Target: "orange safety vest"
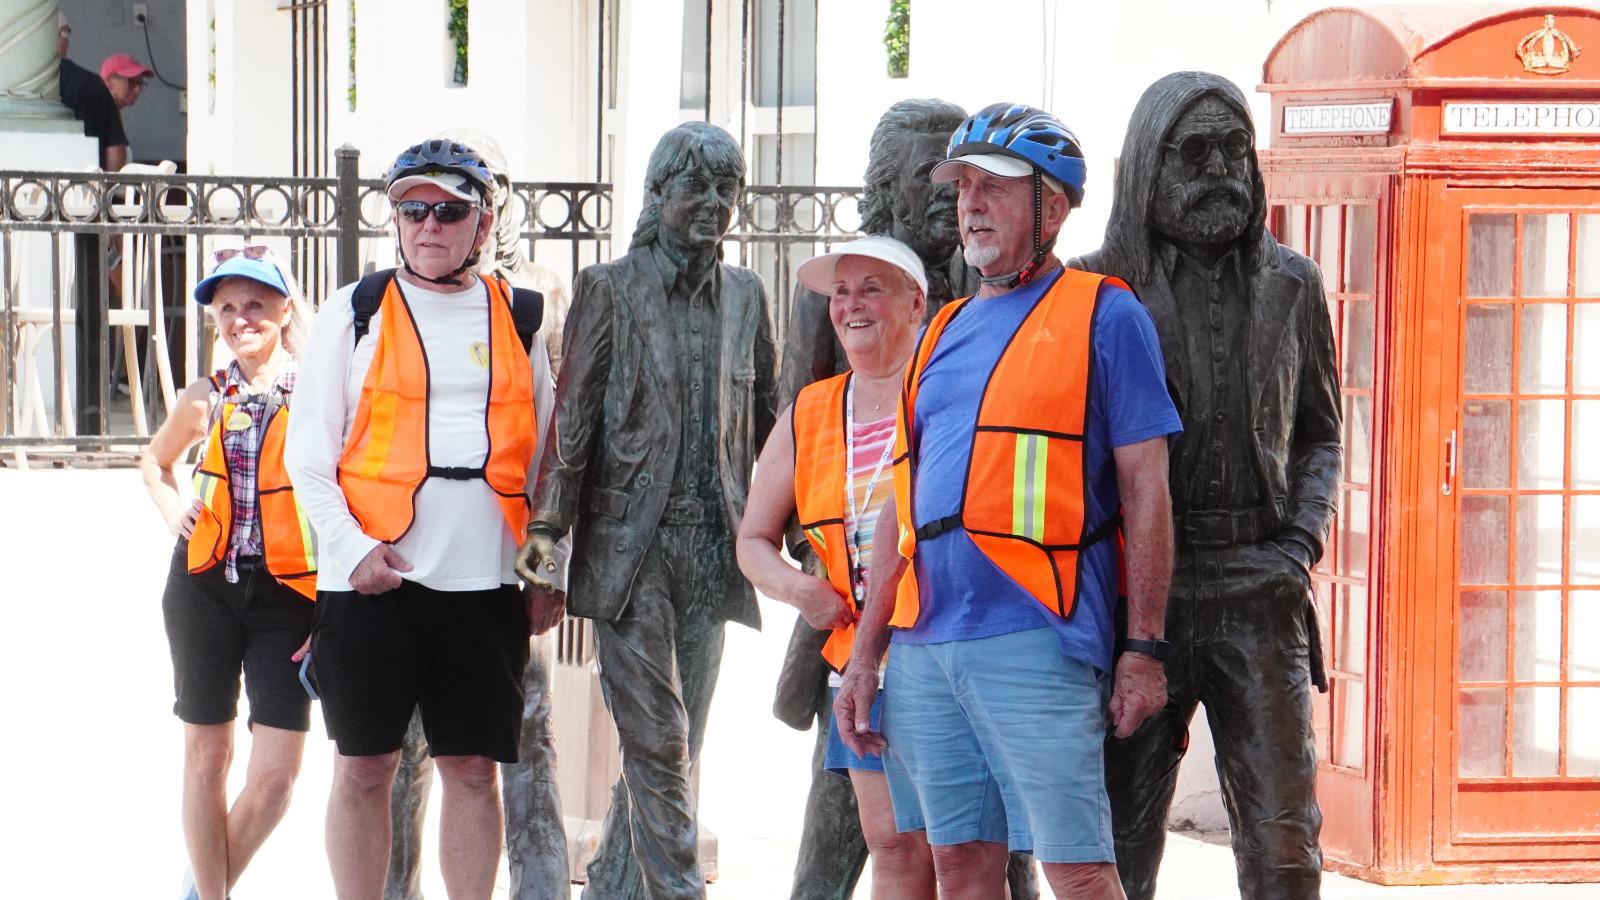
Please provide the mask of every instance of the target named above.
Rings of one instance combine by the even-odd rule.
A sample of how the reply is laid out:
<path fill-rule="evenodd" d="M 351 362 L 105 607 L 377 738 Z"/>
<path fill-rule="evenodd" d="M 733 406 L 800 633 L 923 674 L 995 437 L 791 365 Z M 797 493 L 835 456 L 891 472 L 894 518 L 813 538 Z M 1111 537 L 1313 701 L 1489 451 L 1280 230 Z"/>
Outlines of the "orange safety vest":
<path fill-rule="evenodd" d="M 806 386 L 795 397 L 792 422 L 795 453 L 794 483 L 797 514 L 804 533 L 825 568 L 825 578 L 848 602 L 852 611 L 859 612 L 852 588 L 857 572 L 850 555 L 845 534 L 847 449 L 844 429 L 852 427 L 846 419 L 846 394 L 851 373 L 847 372 Z M 856 625 L 850 624 L 833 630 L 820 653 L 835 670 L 842 672 L 850 656 Z"/>
<path fill-rule="evenodd" d="M 288 406 L 280 406 L 266 418 L 257 464 L 257 517 L 261 532 L 265 567 L 274 578 L 308 599 L 315 600 L 317 575 L 316 542 L 309 522 L 297 500 L 283 463 L 283 449 L 289 414 Z M 193 479 L 194 492 L 203 505 L 189 539 L 187 560 L 191 575 L 210 570 L 225 558 L 232 529 L 232 499 L 229 476 L 222 441 L 223 430 L 238 404 L 224 401 Z M 220 390 L 224 378 L 220 372 L 211 381 Z"/>
<path fill-rule="evenodd" d="M 428 453 L 430 385 L 426 351 L 398 279 L 391 279 L 382 300 L 379 339 L 364 382 L 358 407 L 338 466 L 338 478 L 349 509 L 366 534 L 387 544 L 400 540 L 409 530 L 415 518 L 414 497 L 426 479 L 433 476 L 456 479 L 483 478 L 497 495 L 507 525 L 519 546 L 525 535 L 531 509 L 525 492 L 528 469 L 536 449 L 532 370 L 512 317 L 510 290 L 502 278 L 484 278 L 488 291 L 489 340 L 487 366 L 491 374 L 486 421 L 489 449 L 482 468 L 447 468 L 432 466 Z"/>
<path fill-rule="evenodd" d="M 1084 432 L 1092 378 L 1091 325 L 1102 283 L 1128 288 L 1120 279 L 1066 268 L 1018 327 L 989 377 L 980 402 L 960 513 L 923 527 L 924 539 L 957 526 L 964 528 L 982 553 L 1052 613 L 1068 618 L 1074 610 L 1078 594 L 1078 553 L 1117 531 L 1119 517 L 1098 524 L 1084 522 Z M 919 534 L 913 525 L 911 478 L 916 455 L 915 410 L 919 382 L 943 330 L 972 301 L 970 297 L 941 308 L 921 339 L 908 371 L 897 420 L 894 476 L 901 556 L 912 559 Z M 902 579 L 891 626 L 914 627 L 920 610 L 914 577 Z"/>

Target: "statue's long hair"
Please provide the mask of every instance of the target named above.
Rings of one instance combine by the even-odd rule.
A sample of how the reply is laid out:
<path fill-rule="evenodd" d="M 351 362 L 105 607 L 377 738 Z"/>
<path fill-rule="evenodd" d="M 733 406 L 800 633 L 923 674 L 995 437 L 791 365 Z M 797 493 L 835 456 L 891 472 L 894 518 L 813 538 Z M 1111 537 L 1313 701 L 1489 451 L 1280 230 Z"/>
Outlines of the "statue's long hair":
<path fill-rule="evenodd" d="M 513 181 L 505 155 L 498 143 L 488 132 L 476 128 L 456 127 L 440 133 L 435 138 L 450 140 L 472 148 L 483 160 L 494 179 L 493 194 L 489 199 L 495 218 L 493 234 L 478 267 L 485 274 L 500 270 L 508 275 L 521 271 L 528 263 L 520 243 L 521 221 L 513 217 Z"/>
<path fill-rule="evenodd" d="M 680 173 L 696 166 L 705 167 L 713 177 L 736 177 L 742 192 L 745 179 L 745 166 L 742 152 L 736 140 L 723 128 L 704 122 L 688 122 L 669 130 L 660 140 L 649 158 L 645 179 L 645 202 L 629 247 L 630 251 L 652 245 L 658 239 L 661 196 L 666 184 Z"/>
<path fill-rule="evenodd" d="M 1254 139 L 1256 132 L 1243 92 L 1228 79 L 1206 72 L 1186 71 L 1169 74 L 1153 83 L 1140 98 L 1131 115 L 1116 176 L 1116 184 L 1106 232 L 1104 252 L 1123 262 L 1119 273 L 1139 284 L 1150 279 L 1155 265 L 1151 213 L 1168 135 L 1174 124 L 1192 104 L 1205 95 L 1215 96 L 1239 115 Z M 1252 212 L 1245 231 L 1236 242 L 1250 270 L 1255 267 L 1265 233 L 1266 202 L 1264 184 L 1254 150 L 1250 154 Z"/>
<path fill-rule="evenodd" d="M 900 176 L 901 159 L 904 142 L 921 134 L 953 132 L 967 116 L 960 106 L 938 99 L 906 99 L 893 104 L 878 121 L 871 136 L 868 163 L 864 178 L 864 188 L 859 207 L 862 231 L 868 234 L 890 234 L 894 223 L 893 208 L 896 183 Z"/>

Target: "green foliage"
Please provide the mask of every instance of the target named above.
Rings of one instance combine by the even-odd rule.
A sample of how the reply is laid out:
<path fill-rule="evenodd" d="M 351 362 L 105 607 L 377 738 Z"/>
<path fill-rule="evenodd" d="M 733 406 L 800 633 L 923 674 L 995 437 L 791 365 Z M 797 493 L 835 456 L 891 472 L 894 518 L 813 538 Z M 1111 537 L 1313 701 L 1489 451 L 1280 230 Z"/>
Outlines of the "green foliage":
<path fill-rule="evenodd" d="M 465 86 L 468 82 L 468 0 L 447 0 L 448 18 L 447 34 L 454 44 L 455 56 L 453 79 L 455 84 Z"/>
<path fill-rule="evenodd" d="M 908 76 L 910 48 L 909 42 L 910 22 L 910 0 L 891 0 L 889 13 L 884 32 L 884 44 L 887 54 L 887 73 L 890 78 L 904 78 Z"/>
<path fill-rule="evenodd" d="M 348 0 L 348 76 L 347 99 L 348 110 L 353 113 L 357 108 L 357 87 L 356 83 L 357 57 L 356 0 Z"/>

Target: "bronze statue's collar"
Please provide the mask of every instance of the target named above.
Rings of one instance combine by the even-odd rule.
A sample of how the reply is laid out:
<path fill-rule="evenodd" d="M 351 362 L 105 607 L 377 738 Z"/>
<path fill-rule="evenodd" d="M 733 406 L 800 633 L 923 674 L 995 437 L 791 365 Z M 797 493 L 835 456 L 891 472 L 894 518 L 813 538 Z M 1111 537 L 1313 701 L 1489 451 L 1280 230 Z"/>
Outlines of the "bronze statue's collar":
<path fill-rule="evenodd" d="M 669 299 L 676 297 L 686 299 L 694 296 L 707 287 L 707 282 L 711 282 L 712 289 L 707 294 L 714 305 L 717 293 L 713 279 L 717 273 L 716 257 L 708 254 L 679 259 L 658 240 L 651 248 L 651 258 L 660 275 Z"/>

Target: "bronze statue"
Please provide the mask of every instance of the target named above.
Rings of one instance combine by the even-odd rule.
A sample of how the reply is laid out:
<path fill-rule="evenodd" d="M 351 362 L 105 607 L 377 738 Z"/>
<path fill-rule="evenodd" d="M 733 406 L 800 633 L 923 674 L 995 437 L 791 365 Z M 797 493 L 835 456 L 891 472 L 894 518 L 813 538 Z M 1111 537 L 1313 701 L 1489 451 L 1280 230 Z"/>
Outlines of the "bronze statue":
<path fill-rule="evenodd" d="M 775 349 L 762 285 L 753 271 L 719 262 L 719 247 L 745 180 L 740 146 L 721 128 L 694 121 L 670 130 L 647 162 L 645 206 L 626 256 L 584 269 L 576 279 L 556 393 L 555 436 L 544 459 L 528 537 L 516 566 L 521 577 L 547 590 L 556 567 L 555 542 L 571 529 L 573 542 L 567 599 L 569 613 L 593 620 L 604 696 L 620 735 L 622 768 L 584 895 L 597 900 L 704 898 L 704 881 L 696 859 L 697 825 L 688 776 L 700 749 L 721 658 L 725 621 L 760 627 L 754 594 L 734 563 L 732 541 L 744 508 L 753 459 L 776 419 Z"/>
<path fill-rule="evenodd" d="M 1196 702 L 1203 703 L 1215 738 L 1219 775 L 1232 829 L 1241 896 L 1247 900 L 1297 900 L 1319 896 L 1321 860 L 1310 686 L 1327 691 L 1309 576 L 1331 525 L 1342 451 L 1336 356 L 1320 272 L 1311 260 L 1279 244 L 1265 229 L 1266 202 L 1248 106 L 1238 86 L 1214 74 L 1182 71 L 1159 79 L 1140 98 L 1127 131 L 1104 247 L 1072 264 L 1081 269 L 1120 276 L 1134 287 L 1156 323 L 1172 392 L 1186 429 L 1172 444 L 1170 473 L 1177 554 L 1167 617 L 1169 703 L 1127 740 L 1108 739 L 1106 759 L 1118 867 L 1129 898 L 1147 900 L 1154 894 L 1168 811 Z"/>
<path fill-rule="evenodd" d="M 563 816 L 556 780 L 554 739 L 551 731 L 550 640 L 544 635 L 531 637 L 529 658 L 522 677 L 524 704 L 518 762 L 500 764 L 510 896 L 513 900 L 566 900 L 570 895 L 570 876 Z M 456 127 L 437 136 L 474 148 L 495 178 L 490 202 L 495 212 L 494 234 L 478 266 L 483 274 L 500 273 L 514 286 L 538 290 L 544 298 L 541 337 L 551 362 L 535 358 L 534 365 L 552 365 L 559 357 L 559 342 L 567 304 L 565 287 L 558 273 L 527 260 L 520 243 L 521 217 L 514 214 L 512 178 L 503 152 L 491 135 L 476 129 Z M 421 839 L 434 769 L 419 713 L 412 714 L 391 791 L 391 851 L 384 900 L 421 900 Z"/>
<path fill-rule="evenodd" d="M 860 209 L 864 233 L 891 236 L 910 246 L 921 258 L 928 277 L 926 318 L 930 319 L 946 302 L 975 293 L 979 280 L 962 258 L 956 218 L 956 192 L 953 184 L 933 184 L 927 175 L 933 166 L 944 159 L 949 136 L 967 115 L 960 106 L 938 99 L 906 99 L 893 104 L 880 118 L 872 133 Z M 812 761 L 812 778 L 790 900 L 847 900 L 852 896 L 868 855 L 850 782 L 822 765 L 833 717 L 827 690 L 828 671 L 819 652 L 826 635 L 797 617 L 779 680 L 773 713 L 796 730 L 807 730 L 816 722 L 817 739 Z M 784 344 L 780 379 L 783 409 L 807 384 L 842 373 L 849 367 L 828 316 L 828 297 L 797 285 Z M 1012 857 L 1008 876 L 1013 900 L 1032 900 L 1039 894 L 1031 857 L 1019 853 Z M 816 565 L 809 544 L 796 531 L 788 542 L 791 554 L 811 571 Z"/>

